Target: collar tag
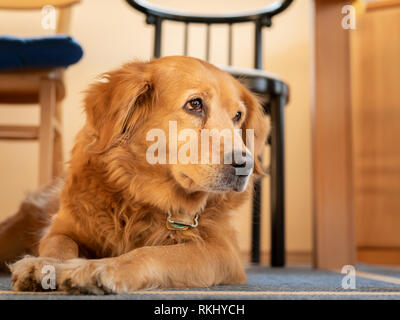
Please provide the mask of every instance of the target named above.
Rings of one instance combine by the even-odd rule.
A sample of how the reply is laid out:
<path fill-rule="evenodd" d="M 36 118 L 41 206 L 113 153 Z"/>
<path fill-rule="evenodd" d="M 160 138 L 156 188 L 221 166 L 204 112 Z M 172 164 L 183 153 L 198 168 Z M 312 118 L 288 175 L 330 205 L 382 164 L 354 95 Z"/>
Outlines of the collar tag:
<path fill-rule="evenodd" d="M 172 219 L 172 215 L 173 214 L 169 213 L 167 219 L 167 224 L 166 222 L 167 229 L 171 230 L 175 230 L 184 231 L 189 229 L 189 227 L 190 227 L 194 228 L 198 226 L 198 214 L 197 212 L 194 218 L 193 223 L 189 223 L 184 221 Z"/>

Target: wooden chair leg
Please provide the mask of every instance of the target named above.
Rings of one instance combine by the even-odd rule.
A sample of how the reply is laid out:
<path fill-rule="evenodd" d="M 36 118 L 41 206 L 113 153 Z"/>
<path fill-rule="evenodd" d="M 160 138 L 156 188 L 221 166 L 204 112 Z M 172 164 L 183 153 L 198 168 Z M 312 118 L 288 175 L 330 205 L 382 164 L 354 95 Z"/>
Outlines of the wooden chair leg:
<path fill-rule="evenodd" d="M 285 264 L 285 187 L 284 182 L 285 178 L 284 173 L 284 120 L 285 96 L 275 95 L 271 101 L 271 125 L 272 123 L 271 133 L 271 204 L 271 266 L 276 267 L 283 267 Z"/>
<path fill-rule="evenodd" d="M 251 263 L 258 264 L 260 263 L 261 259 L 260 255 L 261 251 L 260 241 L 261 237 L 261 211 L 262 189 L 262 184 L 261 180 L 254 182 L 253 194 L 252 211 L 251 235 Z"/>
<path fill-rule="evenodd" d="M 53 176 L 58 177 L 56 176 L 60 176 L 63 173 L 64 169 L 63 158 L 63 154 L 62 141 L 63 143 L 62 130 L 61 103 L 57 103 L 55 116 L 55 120 L 54 118 L 56 124 L 55 129 L 54 139 L 53 158 Z"/>
<path fill-rule="evenodd" d="M 39 98 L 40 110 L 40 117 L 39 140 L 39 185 L 42 186 L 47 184 L 52 180 L 53 176 L 54 141 L 55 137 L 54 123 L 54 119 L 56 111 L 56 81 L 51 79 L 41 79 Z"/>
<path fill-rule="evenodd" d="M 60 132 L 56 131 L 54 137 L 53 158 L 53 176 L 56 177 L 61 175 L 64 169 L 63 166 L 63 159 L 62 140 L 62 136 Z"/>

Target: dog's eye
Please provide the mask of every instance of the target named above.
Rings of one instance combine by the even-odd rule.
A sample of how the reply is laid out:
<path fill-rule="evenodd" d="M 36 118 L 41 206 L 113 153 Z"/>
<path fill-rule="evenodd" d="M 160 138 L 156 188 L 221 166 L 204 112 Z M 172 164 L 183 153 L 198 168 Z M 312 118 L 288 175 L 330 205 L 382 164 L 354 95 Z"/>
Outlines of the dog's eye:
<path fill-rule="evenodd" d="M 200 98 L 196 98 L 191 100 L 186 103 L 184 108 L 190 112 L 193 113 L 203 114 L 203 103 L 201 99 Z"/>
<path fill-rule="evenodd" d="M 234 122 L 239 122 L 241 120 L 242 116 L 242 112 L 238 111 L 233 119 Z"/>

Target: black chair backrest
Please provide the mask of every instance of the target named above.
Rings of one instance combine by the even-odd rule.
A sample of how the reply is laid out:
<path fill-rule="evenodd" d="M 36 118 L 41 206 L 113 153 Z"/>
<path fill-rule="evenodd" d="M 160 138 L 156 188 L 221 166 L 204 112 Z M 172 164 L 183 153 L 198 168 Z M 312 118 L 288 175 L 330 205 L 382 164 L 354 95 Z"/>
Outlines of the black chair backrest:
<path fill-rule="evenodd" d="M 152 4 L 148 1 L 144 0 L 125 0 L 134 8 L 146 14 L 146 23 L 154 25 L 155 29 L 154 40 L 154 49 L 153 56 L 157 58 L 161 56 L 162 21 L 167 20 L 185 23 L 184 42 L 183 54 L 187 56 L 188 50 L 188 28 L 189 24 L 204 24 L 207 26 L 206 41 L 206 50 L 205 57 L 208 62 L 210 55 L 210 26 L 214 24 L 226 24 L 229 26 L 228 33 L 228 65 L 232 65 L 232 25 L 239 23 L 250 22 L 254 23 L 255 28 L 254 47 L 254 68 L 259 69 L 263 69 L 262 52 L 262 31 L 263 27 L 270 27 L 272 24 L 272 18 L 289 7 L 293 0 L 288 0 L 278 1 L 259 9 L 242 13 L 218 15 L 196 15 L 168 9 L 158 6 Z"/>

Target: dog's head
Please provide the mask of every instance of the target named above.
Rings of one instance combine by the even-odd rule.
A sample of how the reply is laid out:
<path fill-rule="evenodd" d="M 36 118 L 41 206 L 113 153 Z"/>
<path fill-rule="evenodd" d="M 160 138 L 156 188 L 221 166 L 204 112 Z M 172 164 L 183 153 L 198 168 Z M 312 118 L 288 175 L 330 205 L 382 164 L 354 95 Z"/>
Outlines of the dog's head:
<path fill-rule="evenodd" d="M 116 180 L 126 180 L 133 171 L 145 175 L 173 180 L 181 188 L 190 193 L 198 191 L 219 193 L 233 191 L 241 192 L 245 189 L 252 173 L 261 174 L 262 170 L 258 158 L 266 139 L 267 124 L 258 101 L 249 91 L 230 75 L 208 63 L 197 59 L 185 57 L 167 57 L 145 63 L 137 62 L 124 65 L 123 67 L 104 76 L 105 81 L 100 81 L 91 87 L 86 98 L 87 131 L 94 139 L 89 151 L 104 156 L 107 162 L 113 164 L 112 174 Z"/>

